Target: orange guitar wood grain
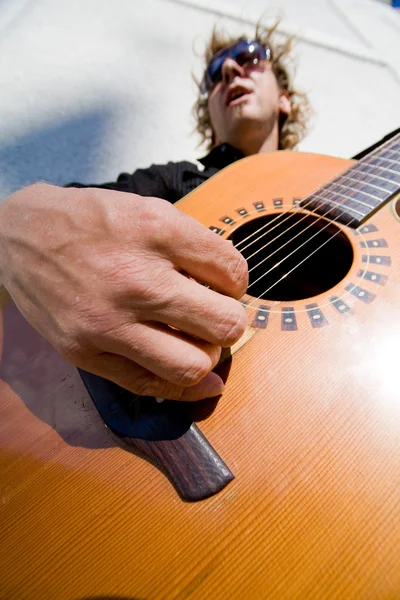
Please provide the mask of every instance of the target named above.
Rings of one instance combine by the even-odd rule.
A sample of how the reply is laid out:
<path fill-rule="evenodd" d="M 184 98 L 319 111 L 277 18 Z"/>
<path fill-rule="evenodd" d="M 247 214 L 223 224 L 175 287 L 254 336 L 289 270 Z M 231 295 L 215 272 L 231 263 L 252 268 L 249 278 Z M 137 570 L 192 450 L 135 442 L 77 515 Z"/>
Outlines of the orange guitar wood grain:
<path fill-rule="evenodd" d="M 225 392 L 212 415 L 197 425 L 236 476 L 222 492 L 200 503 L 184 503 L 160 470 L 120 445 L 100 419 L 74 367 L 68 364 L 23 320 L 12 301 L 3 301 L 1 330 L 0 436 L 0 598 L 5 600 L 36 599 L 76 600 L 119 597 L 132 600 L 199 599 L 400 599 L 400 396 L 399 371 L 400 322 L 400 222 L 390 202 L 370 218 L 378 233 L 359 235 L 343 226 L 353 248 L 354 260 L 347 276 L 332 289 L 311 299 L 272 303 L 266 329 L 260 329 L 234 354 Z M 220 219 L 244 206 L 256 218 L 253 202 L 263 201 L 267 212 L 276 213 L 272 199 L 283 198 L 281 212 L 350 166 L 352 161 L 310 154 L 279 152 L 247 158 L 230 166 L 178 203 L 178 208 L 207 225 L 231 231 L 242 222 L 226 227 Z M 364 255 L 390 255 L 390 265 L 375 263 L 372 270 L 388 278 L 384 286 L 359 277 Z M 315 301 L 326 319 L 327 326 L 313 329 L 305 305 Z M 284 306 L 295 307 L 297 331 L 282 331 L 281 311 Z M 374 296 L 369 303 L 345 289 L 354 283 Z M 333 295 L 343 299 L 350 310 L 344 315 L 331 302 Z M 377 250 L 365 243 L 376 238 L 387 240 L 387 247 Z M 250 325 L 255 314 L 249 309 Z"/>

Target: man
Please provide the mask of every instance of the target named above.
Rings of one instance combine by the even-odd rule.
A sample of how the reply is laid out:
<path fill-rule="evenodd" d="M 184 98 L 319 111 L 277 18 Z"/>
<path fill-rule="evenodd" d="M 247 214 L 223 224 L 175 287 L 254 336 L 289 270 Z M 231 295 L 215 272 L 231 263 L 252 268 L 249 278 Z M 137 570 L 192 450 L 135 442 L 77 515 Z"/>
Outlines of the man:
<path fill-rule="evenodd" d="M 258 27 L 253 41 L 226 39 L 214 31 L 206 55 L 206 69 L 195 108 L 199 131 L 211 151 L 202 161 L 204 170 L 188 162 L 170 163 L 139 170 L 132 175 L 122 174 L 116 182 L 88 187 L 73 183 L 66 189 L 39 183 L 10 196 L 0 207 L 0 277 L 23 315 L 68 360 L 82 368 L 107 378 L 138 394 L 185 400 L 195 400 L 220 394 L 223 390 L 222 380 L 212 370 L 219 360 L 221 348 L 229 346 L 240 338 L 247 324 L 246 314 L 238 301 L 247 288 L 247 262 L 230 244 L 170 205 L 201 183 L 234 160 L 256 153 L 294 147 L 303 134 L 307 102 L 292 86 L 283 60 L 290 48 L 290 41 L 274 49 L 272 41 L 273 31 Z"/>

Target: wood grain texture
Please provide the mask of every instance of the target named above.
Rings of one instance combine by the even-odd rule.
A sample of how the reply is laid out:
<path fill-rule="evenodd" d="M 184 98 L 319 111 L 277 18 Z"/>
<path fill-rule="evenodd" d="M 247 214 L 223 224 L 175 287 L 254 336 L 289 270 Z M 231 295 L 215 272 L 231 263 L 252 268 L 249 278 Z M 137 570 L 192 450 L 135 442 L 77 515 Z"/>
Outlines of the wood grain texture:
<path fill-rule="evenodd" d="M 92 400 L 107 427 L 120 439 L 156 465 L 168 476 L 183 500 L 190 501 L 198 501 L 203 500 L 221 491 L 234 477 L 233 473 L 192 421 L 210 413 L 219 399 L 194 403 L 165 401 L 159 404 L 154 397 L 142 397 L 135 395 L 111 382 L 81 369 L 77 369 Z M 222 349 L 221 356 L 216 369 L 225 382 L 230 369 L 231 358 L 256 332 L 256 328 L 248 327 L 241 339 L 231 347 Z"/>
<path fill-rule="evenodd" d="M 119 447 L 102 423 L 73 367 L 63 362 L 45 341 L 25 323 L 11 302 L 3 307 L 0 401 L 1 534 L 0 555 L 0 597 L 8 600 L 53 598 L 69 600 L 100 596 L 152 599 L 257 598 L 280 599 L 392 599 L 400 597 L 400 399 L 398 365 L 400 309 L 400 225 L 391 202 L 371 219 L 388 247 L 375 249 L 360 242 L 376 239 L 373 232 L 360 236 L 347 231 L 355 257 L 348 275 L 332 290 L 313 298 L 290 303 L 296 310 L 297 331 L 281 331 L 281 312 L 287 303 L 273 303 L 267 322 L 234 356 L 224 395 L 210 416 L 197 425 L 235 473 L 235 478 L 221 493 L 197 504 L 182 502 L 165 476 L 147 462 Z M 237 162 L 179 202 L 179 208 L 209 226 L 224 226 L 219 219 L 245 206 L 251 214 L 253 203 L 262 200 L 268 211 L 283 210 L 346 168 L 351 162 L 314 155 L 281 152 Z M 327 320 L 327 327 L 312 328 L 305 304 L 318 304 Z M 367 267 L 388 278 L 384 286 L 359 277 L 357 273 Z M 375 295 L 370 304 L 344 289 L 354 283 Z M 350 308 L 342 314 L 332 301 L 335 296 Z M 282 208 L 274 209 L 273 198 L 283 198 Z M 370 262 L 380 256 L 390 257 L 390 261 Z"/>
<path fill-rule="evenodd" d="M 192 407 L 196 408 L 200 404 L 168 401 L 158 403 L 154 397 L 137 396 L 111 382 L 100 377 L 79 369 L 79 373 L 93 402 L 108 428 L 124 443 L 150 461 L 163 471 L 175 487 L 181 498 L 187 501 L 198 501 L 203 500 L 222 490 L 234 477 L 228 467 L 193 422 L 194 417 Z"/>

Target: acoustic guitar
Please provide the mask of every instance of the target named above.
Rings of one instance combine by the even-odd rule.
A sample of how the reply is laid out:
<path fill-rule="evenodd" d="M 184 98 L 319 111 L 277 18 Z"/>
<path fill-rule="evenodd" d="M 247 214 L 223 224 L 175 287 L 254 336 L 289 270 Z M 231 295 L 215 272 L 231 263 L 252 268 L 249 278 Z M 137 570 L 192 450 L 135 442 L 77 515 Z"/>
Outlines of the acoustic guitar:
<path fill-rule="evenodd" d="M 24 320 L 4 291 L 2 296 L 0 398 L 0 594 L 1 600 L 166 599 L 400 599 L 400 223 L 400 133 L 357 161 L 285 151 L 249 157 L 232 164 L 178 203 L 178 207 L 235 244 L 249 261 L 250 285 L 242 301 L 248 313 L 248 328 L 241 341 L 224 355 L 218 368 L 227 383 L 221 398 L 188 404 L 138 397 L 68 364 Z"/>

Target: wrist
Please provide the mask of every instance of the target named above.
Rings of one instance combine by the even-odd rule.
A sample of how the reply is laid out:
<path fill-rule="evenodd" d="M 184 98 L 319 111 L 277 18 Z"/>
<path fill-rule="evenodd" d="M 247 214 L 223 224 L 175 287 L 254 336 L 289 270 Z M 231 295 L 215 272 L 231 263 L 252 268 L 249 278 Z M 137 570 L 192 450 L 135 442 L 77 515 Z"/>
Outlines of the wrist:
<path fill-rule="evenodd" d="M 47 184 L 33 184 L 15 192 L 0 202 L 0 280 L 7 288 L 7 282 L 15 248 L 12 251 L 13 239 L 16 235 L 21 238 L 22 236 L 17 234 L 25 228 L 28 217 L 30 200 L 34 199 L 41 190 L 41 186 Z"/>

